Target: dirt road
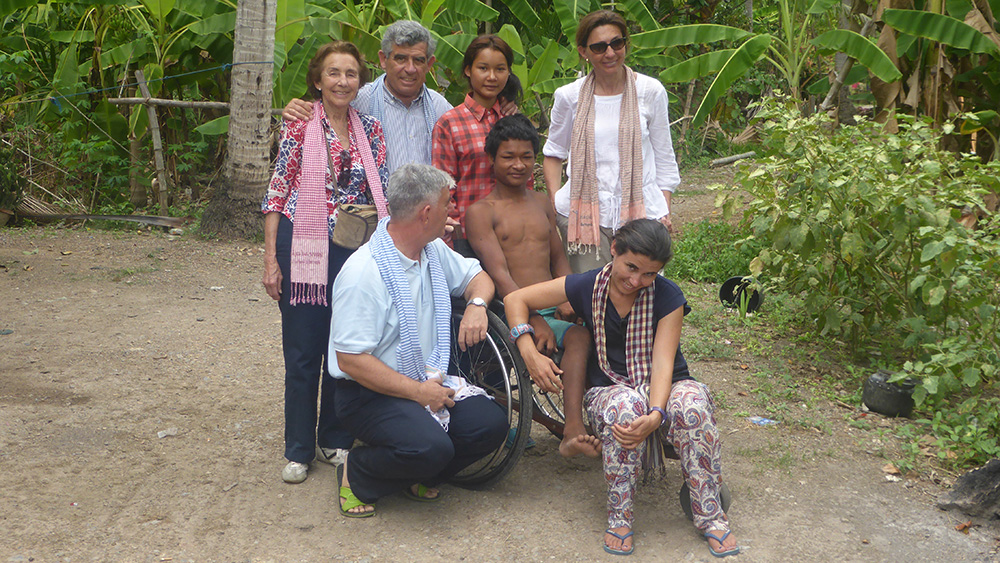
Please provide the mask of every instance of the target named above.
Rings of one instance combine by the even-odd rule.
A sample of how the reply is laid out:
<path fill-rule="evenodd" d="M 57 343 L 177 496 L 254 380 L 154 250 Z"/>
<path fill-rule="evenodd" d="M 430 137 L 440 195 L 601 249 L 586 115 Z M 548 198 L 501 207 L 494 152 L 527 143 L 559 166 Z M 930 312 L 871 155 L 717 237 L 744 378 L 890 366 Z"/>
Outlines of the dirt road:
<path fill-rule="evenodd" d="M 282 368 L 278 311 L 259 286 L 261 250 L 257 244 L 206 242 L 190 235 L 173 240 L 161 233 L 32 228 L 0 230 L 0 367 L 0 561 L 591 561 L 615 559 L 601 550 L 605 496 L 598 461 L 564 460 L 557 453 L 557 441 L 537 426 L 532 433 L 537 442 L 503 483 L 484 493 L 444 487 L 445 501 L 437 505 L 414 504 L 401 497 L 382 500 L 377 518 L 349 522 L 337 512 L 334 468 L 318 464 L 303 485 L 282 483 Z M 737 352 L 731 359 L 692 361 L 692 371 L 720 397 L 719 422 L 725 436 L 724 475 L 736 498 L 729 514 L 744 550 L 738 562 L 833 561 L 996 561 L 999 531 L 996 522 L 976 522 L 968 536 L 953 529 L 961 517 L 932 507 L 940 488 L 907 478 L 889 483 L 880 469 L 887 461 L 878 455 L 892 439 L 885 431 L 852 428 L 833 405 L 809 406 L 829 420 L 829 433 L 785 425 L 763 428 L 749 424 L 740 414 L 754 385 L 743 366 L 760 361 Z M 637 504 L 635 561 L 714 560 L 677 505 L 680 471 L 675 465 L 668 481 L 644 489 Z M 685 292 L 707 294 L 713 290 L 687 284 Z"/>

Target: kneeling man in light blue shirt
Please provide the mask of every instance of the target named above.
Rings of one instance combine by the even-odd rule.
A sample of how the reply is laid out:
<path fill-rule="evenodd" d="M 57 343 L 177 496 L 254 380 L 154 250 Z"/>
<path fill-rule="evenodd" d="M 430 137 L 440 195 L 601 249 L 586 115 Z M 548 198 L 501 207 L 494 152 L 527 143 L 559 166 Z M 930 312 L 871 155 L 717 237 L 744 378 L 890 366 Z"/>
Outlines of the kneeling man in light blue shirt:
<path fill-rule="evenodd" d="M 440 492 L 433 487 L 495 450 L 505 438 L 508 429 L 506 415 L 482 390 L 446 373 L 450 354 L 451 297 L 464 297 L 468 304 L 458 332 L 458 345 L 464 349 L 485 339 L 487 325 L 486 304 L 494 295 L 494 285 L 477 261 L 455 253 L 440 239 L 445 228 L 453 179 L 447 174 L 426 164 L 404 164 L 391 175 L 386 191 L 390 217 L 382 220 L 371 240 L 348 258 L 333 287 L 330 351 L 330 372 L 336 380 L 336 413 L 346 428 L 366 445 L 352 449 L 345 463 L 339 467 L 341 513 L 351 518 L 374 515 L 374 501 L 399 491 L 418 501 L 438 500 Z"/>

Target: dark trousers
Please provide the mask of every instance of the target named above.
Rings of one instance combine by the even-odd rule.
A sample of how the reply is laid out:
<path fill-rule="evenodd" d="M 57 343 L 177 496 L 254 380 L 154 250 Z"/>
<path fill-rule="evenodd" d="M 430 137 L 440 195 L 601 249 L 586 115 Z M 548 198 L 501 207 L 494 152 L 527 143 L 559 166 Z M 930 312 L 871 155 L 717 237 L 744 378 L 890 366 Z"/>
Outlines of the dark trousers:
<path fill-rule="evenodd" d="M 348 429 L 366 445 L 352 448 L 347 465 L 348 477 L 352 491 L 363 502 L 371 503 L 384 496 L 398 492 L 416 483 L 434 486 L 446 480 L 471 464 L 497 449 L 506 437 L 508 426 L 505 412 L 489 398 L 482 396 L 471 397 L 458 402 L 449 409 L 451 417 L 447 433 L 425 409 L 414 401 L 387 396 L 368 389 L 353 381 L 337 380 L 336 411 Z"/>
<path fill-rule="evenodd" d="M 290 269 L 290 251 L 293 225 L 283 214 L 278 227 L 276 255 L 282 275 L 281 297 L 279 303 L 282 321 L 282 343 L 285 366 L 285 457 L 290 461 L 308 463 L 314 459 L 316 445 L 327 448 L 350 448 L 354 438 L 343 426 L 336 415 L 334 406 L 335 386 L 327 368 L 326 358 L 328 349 L 331 315 L 329 304 L 332 285 L 343 264 L 354 251 L 330 244 L 329 249 L 327 305 L 288 304 L 291 292 Z M 319 397 L 318 436 L 317 435 L 317 401 Z M 320 379 L 323 387 L 320 394 Z"/>

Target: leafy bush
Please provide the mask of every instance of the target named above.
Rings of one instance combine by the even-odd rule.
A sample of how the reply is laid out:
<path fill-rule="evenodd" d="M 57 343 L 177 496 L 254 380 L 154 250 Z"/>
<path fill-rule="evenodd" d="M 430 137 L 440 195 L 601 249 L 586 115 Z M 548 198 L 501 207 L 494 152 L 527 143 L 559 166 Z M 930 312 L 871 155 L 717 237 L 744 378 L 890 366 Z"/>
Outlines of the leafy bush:
<path fill-rule="evenodd" d="M 821 334 L 849 336 L 853 343 L 876 341 L 900 353 L 897 380 L 909 376 L 919 381 L 914 397 L 920 407 L 943 412 L 935 418 L 937 436 L 955 450 L 972 448 L 957 459 L 962 463 L 980 462 L 997 452 L 996 442 L 979 438 L 1000 435 L 1000 422 L 994 411 L 1000 358 L 1000 239 L 1000 219 L 987 215 L 983 228 L 971 230 L 959 223 L 963 210 L 977 209 L 986 191 L 997 191 L 1000 163 L 982 164 L 977 157 L 946 152 L 939 148 L 942 131 L 933 130 L 926 122 L 900 116 L 899 134 L 888 134 L 881 125 L 867 121 L 834 129 L 825 114 L 806 118 L 773 100 L 761 110 L 765 156 L 754 169 L 743 168 L 736 180 L 755 197 L 744 214 L 755 236 L 770 243 L 751 264 L 753 274 L 767 273 L 773 286 L 804 296 L 805 308 Z M 984 401 L 965 401 L 957 408 L 949 402 L 983 396 Z M 735 200 L 725 204 L 731 213 Z"/>
<path fill-rule="evenodd" d="M 12 210 L 19 204 L 23 196 L 25 181 L 18 167 L 19 163 L 14 158 L 13 151 L 5 148 L 0 148 L 0 208 Z"/>
<path fill-rule="evenodd" d="M 665 269 L 669 277 L 720 283 L 732 276 L 743 275 L 748 271 L 750 262 L 761 249 L 761 243 L 754 240 L 743 240 L 747 234 L 727 222 L 706 219 L 684 230 L 682 235 L 674 239 L 674 257 Z"/>

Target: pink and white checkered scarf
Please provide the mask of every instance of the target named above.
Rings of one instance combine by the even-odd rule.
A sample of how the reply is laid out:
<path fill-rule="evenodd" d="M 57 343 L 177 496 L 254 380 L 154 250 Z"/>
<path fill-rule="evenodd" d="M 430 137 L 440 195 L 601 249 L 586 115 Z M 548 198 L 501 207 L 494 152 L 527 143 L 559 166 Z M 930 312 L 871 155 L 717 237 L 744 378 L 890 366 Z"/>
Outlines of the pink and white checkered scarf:
<path fill-rule="evenodd" d="M 329 236 L 326 179 L 329 159 L 327 155 L 329 149 L 322 124 L 324 113 L 322 103 L 315 103 L 312 119 L 307 123 L 302 152 L 302 161 L 292 236 L 290 273 L 291 285 L 290 305 L 302 303 L 327 306 Z"/>

